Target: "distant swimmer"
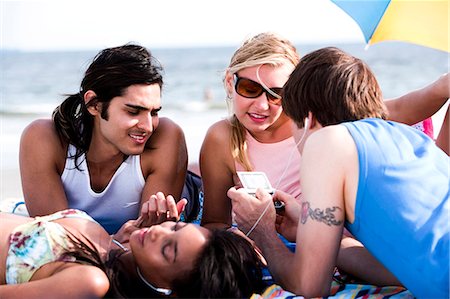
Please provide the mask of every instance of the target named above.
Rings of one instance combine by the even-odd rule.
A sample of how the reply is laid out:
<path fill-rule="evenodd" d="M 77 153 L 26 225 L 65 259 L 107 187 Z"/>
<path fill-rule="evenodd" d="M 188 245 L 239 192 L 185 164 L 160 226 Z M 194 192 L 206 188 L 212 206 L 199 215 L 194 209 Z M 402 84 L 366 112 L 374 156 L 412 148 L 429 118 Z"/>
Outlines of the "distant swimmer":
<path fill-rule="evenodd" d="M 204 93 L 203 100 L 206 102 L 212 102 L 214 98 L 214 95 L 211 88 L 207 87 L 204 89 Z"/>

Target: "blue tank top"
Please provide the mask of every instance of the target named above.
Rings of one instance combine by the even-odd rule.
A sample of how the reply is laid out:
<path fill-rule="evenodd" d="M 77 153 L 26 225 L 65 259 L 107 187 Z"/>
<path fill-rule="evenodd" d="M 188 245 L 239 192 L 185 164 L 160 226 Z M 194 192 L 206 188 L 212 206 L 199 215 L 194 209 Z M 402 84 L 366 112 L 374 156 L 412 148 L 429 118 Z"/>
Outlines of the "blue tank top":
<path fill-rule="evenodd" d="M 359 160 L 359 179 L 355 207 L 355 219 L 353 224 L 345 223 L 348 230 L 417 297 L 449 298 L 449 252 L 450 220 L 449 198 L 450 194 L 450 158 L 434 144 L 433 140 L 418 130 L 402 124 L 375 119 L 367 119 L 342 124 L 348 129 L 356 144 Z"/>
<path fill-rule="evenodd" d="M 139 216 L 141 196 L 145 183 L 140 164 L 140 155 L 129 156 L 120 166 L 105 189 L 101 192 L 96 192 L 91 188 L 89 172 L 86 162 L 84 153 L 78 160 L 79 165 L 79 169 L 76 168 L 74 160 L 75 148 L 73 145 L 69 145 L 65 168 L 61 177 L 68 203 L 70 208 L 77 209 L 84 211 L 92 217 L 111 234 L 116 233 L 121 226 L 128 220 L 135 219 Z"/>

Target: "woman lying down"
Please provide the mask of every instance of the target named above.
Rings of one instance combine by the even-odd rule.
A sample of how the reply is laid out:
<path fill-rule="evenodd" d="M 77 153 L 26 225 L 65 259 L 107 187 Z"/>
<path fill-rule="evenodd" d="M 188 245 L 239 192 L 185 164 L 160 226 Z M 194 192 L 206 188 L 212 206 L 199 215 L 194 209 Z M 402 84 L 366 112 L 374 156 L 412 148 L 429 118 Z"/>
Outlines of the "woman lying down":
<path fill-rule="evenodd" d="M 249 242 L 244 238 L 232 232 L 221 230 L 211 231 L 198 225 L 164 220 L 177 218 L 187 201 L 183 200 L 176 204 L 173 197 L 157 193 L 142 208 L 141 216 L 137 220 L 127 222 L 115 237 L 110 235 L 86 213 L 73 209 L 61 211 L 47 216 L 33 218 L 0 212 L 0 298 L 77 298 L 126 297 L 130 298 L 175 297 L 232 297 L 237 298 L 250 297 L 254 292 L 259 293 L 263 288 L 260 259 Z M 151 209 L 150 201 L 158 201 L 160 208 L 163 204 L 168 212 L 160 213 Z M 159 223 L 142 229 L 137 227 L 153 224 Z"/>

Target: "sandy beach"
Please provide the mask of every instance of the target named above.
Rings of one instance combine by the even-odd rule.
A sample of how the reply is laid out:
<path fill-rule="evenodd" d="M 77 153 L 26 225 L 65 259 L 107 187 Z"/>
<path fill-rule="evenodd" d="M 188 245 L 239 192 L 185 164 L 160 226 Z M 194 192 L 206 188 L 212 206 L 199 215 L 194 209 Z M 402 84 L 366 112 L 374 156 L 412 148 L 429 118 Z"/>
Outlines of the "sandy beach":
<path fill-rule="evenodd" d="M 0 153 L 0 201 L 10 198 L 21 198 L 22 194 L 20 178 L 18 157 L 19 153 L 19 149 L 20 135 L 27 124 L 31 122 L 34 118 L 45 117 L 36 115 L 30 116 L 24 116 L 2 115 L 0 121 L 0 138 L 1 142 Z"/>

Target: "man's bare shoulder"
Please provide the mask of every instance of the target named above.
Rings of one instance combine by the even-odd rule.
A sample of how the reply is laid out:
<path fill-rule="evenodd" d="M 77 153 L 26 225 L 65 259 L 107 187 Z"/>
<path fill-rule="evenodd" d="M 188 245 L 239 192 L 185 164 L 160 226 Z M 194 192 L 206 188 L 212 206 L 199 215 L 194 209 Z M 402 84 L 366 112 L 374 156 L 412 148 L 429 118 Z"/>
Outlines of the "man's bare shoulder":
<path fill-rule="evenodd" d="M 147 142 L 144 150 L 151 150 L 159 148 L 163 145 L 168 145 L 172 144 L 174 145 L 181 144 L 181 145 L 185 143 L 185 138 L 184 133 L 181 127 L 176 123 L 172 120 L 168 118 L 160 118 L 158 127 L 156 128 Z"/>
<path fill-rule="evenodd" d="M 345 126 L 339 125 L 331 125 L 322 128 L 311 134 L 311 136 L 307 139 L 307 143 L 321 143 L 325 142 L 329 144 L 339 144 L 345 141 L 341 138 L 345 138 L 348 142 L 348 138 L 351 138 L 351 135 Z"/>
<path fill-rule="evenodd" d="M 163 172 L 176 173 L 179 168 L 187 168 L 187 162 L 188 158 L 186 142 L 183 130 L 179 125 L 169 118 L 160 118 L 159 124 L 147 142 L 144 150 L 141 156 L 141 165 L 146 178 L 148 174 L 158 170 L 163 170 Z"/>
<path fill-rule="evenodd" d="M 174 131 L 181 131 L 182 133 L 182 129 L 176 122 L 169 118 L 165 117 L 161 117 L 159 120 L 159 124 L 157 129 L 155 130 L 158 131 L 158 129 Z"/>
<path fill-rule="evenodd" d="M 57 132 L 53 122 L 51 119 L 37 119 L 32 122 L 26 127 L 22 133 L 21 142 L 28 142 L 41 144 L 45 143 L 50 144 L 61 147 L 65 147 L 63 143 Z"/>
<path fill-rule="evenodd" d="M 304 146 L 303 155 L 309 152 L 309 154 L 314 153 L 314 156 L 319 156 L 339 159 L 343 156 L 350 152 L 354 152 L 355 144 L 351 135 L 345 126 L 337 125 L 332 125 L 320 129 L 310 135 L 306 141 Z"/>
<path fill-rule="evenodd" d="M 141 161 L 144 169 L 154 169 L 160 167 L 165 167 L 170 170 L 170 164 L 176 165 L 187 165 L 187 146 L 183 130 L 179 125 L 169 118 L 161 118 L 158 126 L 146 144 L 144 151 L 141 155 Z"/>
<path fill-rule="evenodd" d="M 50 119 L 44 118 L 46 119 L 37 119 L 33 121 L 28 125 L 25 127 L 24 132 L 31 131 L 35 133 L 38 132 L 55 131 L 55 129 L 53 121 Z"/>
<path fill-rule="evenodd" d="M 51 119 L 38 119 L 29 124 L 24 130 L 21 137 L 20 144 L 19 158 L 22 165 L 26 165 L 27 169 L 38 162 L 42 165 L 47 165 L 50 167 L 56 166 L 60 174 L 62 173 L 67 153 L 67 149 L 68 143 L 62 140 L 57 132 L 53 122 Z"/>

